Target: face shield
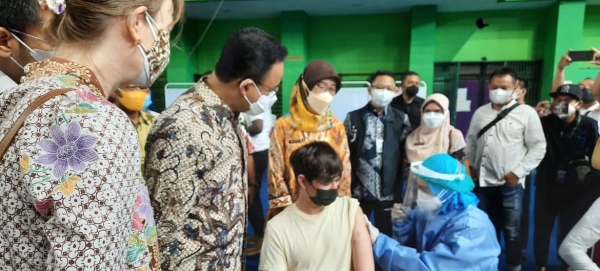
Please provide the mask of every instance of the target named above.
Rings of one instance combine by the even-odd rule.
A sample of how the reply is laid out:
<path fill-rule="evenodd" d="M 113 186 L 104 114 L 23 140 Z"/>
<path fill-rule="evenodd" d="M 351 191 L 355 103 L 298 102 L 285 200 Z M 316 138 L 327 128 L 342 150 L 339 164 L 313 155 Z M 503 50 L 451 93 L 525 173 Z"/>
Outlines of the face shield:
<path fill-rule="evenodd" d="M 403 206 L 409 210 L 417 211 L 428 219 L 435 217 L 439 212 L 445 202 L 451 198 L 456 192 L 441 184 L 450 183 L 456 180 L 464 178 L 464 174 L 446 174 L 438 173 L 422 166 L 420 162 L 413 162 L 410 167 L 410 172 L 403 200 Z M 459 167 L 456 172 L 461 172 Z"/>

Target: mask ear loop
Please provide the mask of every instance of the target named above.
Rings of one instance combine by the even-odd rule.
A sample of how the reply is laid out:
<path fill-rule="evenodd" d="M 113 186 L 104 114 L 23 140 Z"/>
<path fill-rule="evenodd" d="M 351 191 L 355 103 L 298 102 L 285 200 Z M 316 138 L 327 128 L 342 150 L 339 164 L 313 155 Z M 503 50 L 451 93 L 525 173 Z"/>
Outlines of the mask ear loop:
<path fill-rule="evenodd" d="M 145 14 L 145 18 L 153 36 L 155 42 L 158 41 L 158 37 L 156 32 L 157 32 L 155 28 L 154 21 L 150 15 L 146 12 Z M 143 54 L 146 59 L 147 57 L 147 52 L 146 54 L 147 49 L 144 46 L 140 38 L 137 42 L 136 40 L 136 45 L 138 45 L 138 47 L 141 47 L 140 50 Z"/>
<path fill-rule="evenodd" d="M 11 56 L 9 58 L 18 66 L 22 69 L 24 70 L 24 66 L 23 66 L 19 63 Z"/>
<path fill-rule="evenodd" d="M 23 46 L 31 52 L 35 54 L 38 54 L 30 47 L 14 34 L 11 31 L 11 34 L 13 37 L 14 38 Z"/>
<path fill-rule="evenodd" d="M 158 39 L 158 34 L 157 36 L 158 28 L 156 25 L 156 23 L 152 17 L 146 12 L 145 14 L 146 20 L 150 28 L 152 33 L 155 40 L 156 42 Z"/>
<path fill-rule="evenodd" d="M 38 40 L 47 44 L 51 44 L 49 42 L 45 40 L 35 36 L 12 29 L 9 29 L 11 33 L 12 36 L 23 46 L 30 51 L 31 54 L 34 59 L 38 60 L 39 57 L 44 57 L 42 56 L 38 56 L 39 52 L 35 50 L 30 47 L 22 40 L 16 35 L 13 32 L 21 34 L 34 39 Z M 24 67 L 23 66 L 19 64 L 18 65 L 22 68 Z M 38 50 L 41 51 L 43 50 Z"/>
<path fill-rule="evenodd" d="M 16 30 L 9 28 L 7 29 L 11 31 L 10 32 L 20 33 L 19 34 L 27 36 L 34 39 L 38 40 L 47 44 L 51 44 L 49 42 L 43 39 L 33 35 L 29 34 Z M 19 40 L 18 37 L 17 39 Z"/>
<path fill-rule="evenodd" d="M 144 64 L 143 71 L 145 73 L 147 82 L 145 83 L 148 84 L 149 84 L 150 80 L 150 67 L 148 63 L 148 56 L 146 50 L 143 45 L 141 39 L 139 40 L 137 40 L 135 44 L 140 52 L 144 60 Z M 143 86 L 145 87 L 149 87 L 149 85 L 147 86 Z"/>

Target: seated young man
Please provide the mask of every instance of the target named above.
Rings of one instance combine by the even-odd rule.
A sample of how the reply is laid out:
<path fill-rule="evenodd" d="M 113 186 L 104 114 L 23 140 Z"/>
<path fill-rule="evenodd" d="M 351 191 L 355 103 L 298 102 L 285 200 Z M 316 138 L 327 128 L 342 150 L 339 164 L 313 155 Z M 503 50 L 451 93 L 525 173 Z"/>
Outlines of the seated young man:
<path fill-rule="evenodd" d="M 315 271 L 348 270 L 363 271 L 375 269 L 370 238 L 367 226 L 357 200 L 349 197 L 338 197 L 337 191 L 343 167 L 338 153 L 327 142 L 314 142 L 300 148 L 292 153 L 290 157 L 290 163 L 296 175 L 300 189 L 298 200 L 268 222 L 263 242 L 259 270 L 264 271 L 308 270 Z"/>

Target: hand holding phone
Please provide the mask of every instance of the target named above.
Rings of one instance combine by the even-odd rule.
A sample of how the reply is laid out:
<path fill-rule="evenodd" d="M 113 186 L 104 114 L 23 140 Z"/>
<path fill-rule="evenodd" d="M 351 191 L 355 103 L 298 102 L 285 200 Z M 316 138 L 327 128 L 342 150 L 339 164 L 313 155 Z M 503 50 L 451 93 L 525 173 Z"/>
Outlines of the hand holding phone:
<path fill-rule="evenodd" d="M 591 48 L 591 49 L 594 53 L 594 58 L 591 62 L 591 63 L 596 65 L 600 65 L 600 50 L 599 52 L 596 48 L 592 47 Z"/>
<path fill-rule="evenodd" d="M 552 114 L 550 103 L 548 103 L 544 105 L 543 111 L 543 115 L 547 116 L 548 115 Z M 567 109 L 568 111 L 568 108 Z"/>
<path fill-rule="evenodd" d="M 578 62 L 585 61 L 587 62 L 592 61 L 594 60 L 595 52 L 591 50 L 587 51 L 569 51 L 568 55 L 571 60 L 571 62 Z"/>

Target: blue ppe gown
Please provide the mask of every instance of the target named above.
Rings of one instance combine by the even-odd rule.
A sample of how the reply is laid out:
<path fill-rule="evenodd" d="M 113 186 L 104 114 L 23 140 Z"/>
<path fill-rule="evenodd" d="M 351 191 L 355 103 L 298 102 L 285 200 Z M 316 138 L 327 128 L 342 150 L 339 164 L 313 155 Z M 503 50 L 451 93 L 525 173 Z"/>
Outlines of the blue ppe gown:
<path fill-rule="evenodd" d="M 393 222 L 394 239 L 380 233 L 373 247 L 375 261 L 384 271 L 489 271 L 498 270 L 498 257 L 501 251 L 496 235 L 495 228 L 486 214 L 474 205 L 470 204 L 461 210 L 450 210 L 429 220 L 417 210 L 412 211 L 407 219 L 401 222 Z"/>

